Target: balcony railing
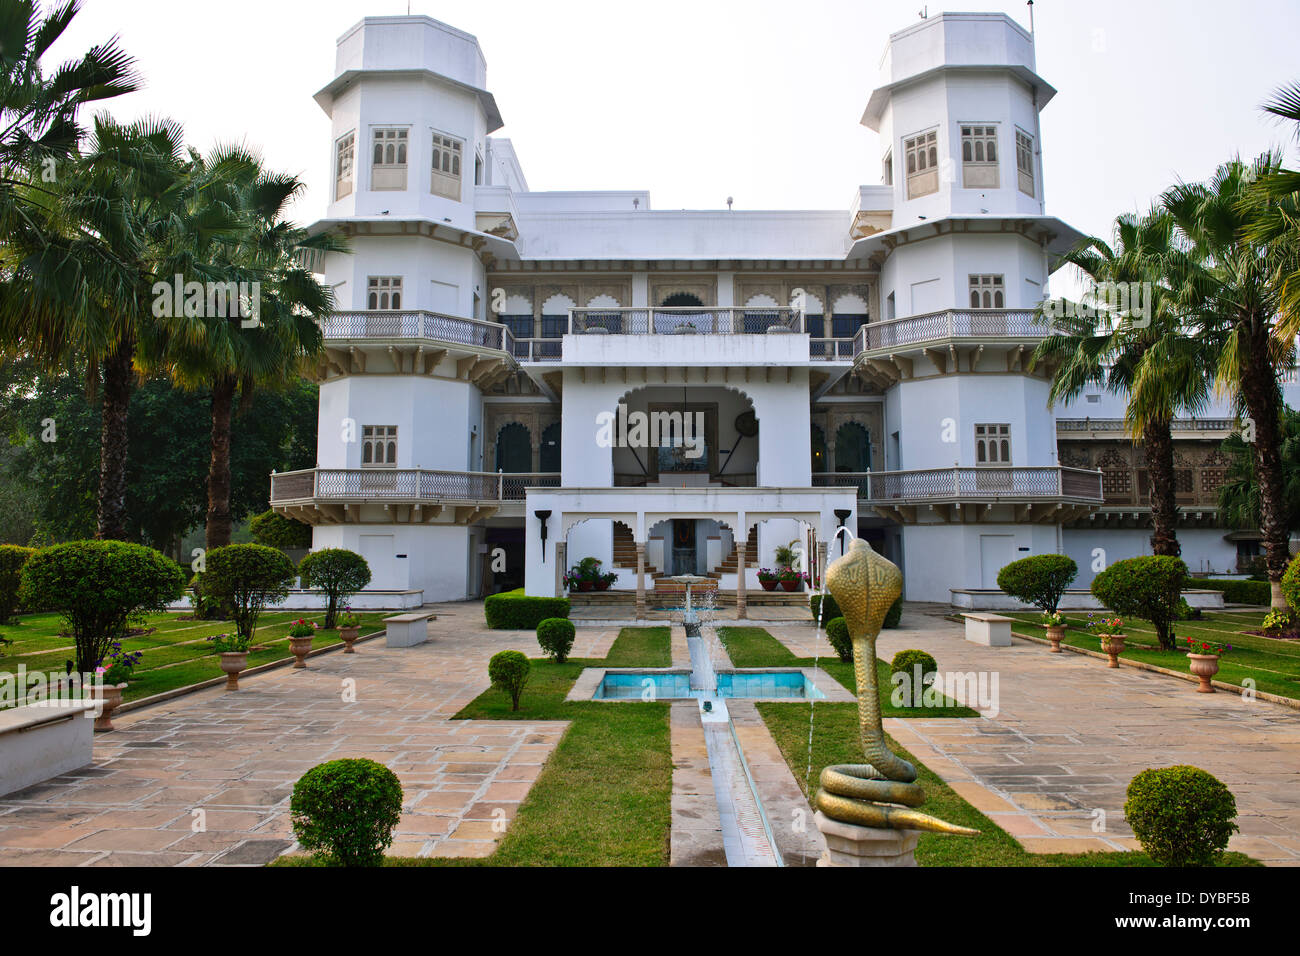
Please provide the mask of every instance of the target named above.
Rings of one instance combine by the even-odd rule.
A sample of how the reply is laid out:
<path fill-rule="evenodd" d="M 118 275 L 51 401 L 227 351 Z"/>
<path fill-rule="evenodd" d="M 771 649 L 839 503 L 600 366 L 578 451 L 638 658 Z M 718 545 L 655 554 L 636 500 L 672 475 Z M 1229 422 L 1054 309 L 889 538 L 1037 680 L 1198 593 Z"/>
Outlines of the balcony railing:
<path fill-rule="evenodd" d="M 917 501 L 959 500 L 984 501 L 999 499 L 1026 501 L 1066 498 L 1102 502 L 1102 477 L 1100 472 L 1056 466 L 1036 467 L 1007 467 L 987 466 L 888 472 L 816 473 L 812 476 L 814 487 L 857 487 L 859 499 L 865 501 L 903 503 Z"/>
<path fill-rule="evenodd" d="M 524 499 L 526 490 L 532 488 L 559 487 L 560 473 L 500 473 L 443 471 L 419 469 L 375 469 L 311 469 L 272 475 L 271 504 L 313 500 L 356 502 L 443 502 L 519 501 Z"/>
<path fill-rule="evenodd" d="M 859 329 L 854 339 L 854 354 L 948 339 L 977 338 L 1041 339 L 1049 333 L 1049 327 L 1036 317 L 1033 310 L 946 310 L 867 324 Z"/>
<path fill-rule="evenodd" d="M 321 323 L 325 340 L 351 340 L 373 338 L 406 339 L 425 339 L 515 353 L 515 346 L 509 329 L 501 324 L 425 311 L 346 311 L 332 313 Z"/>
<path fill-rule="evenodd" d="M 1124 420 L 1117 418 L 1091 418 L 1075 419 L 1057 418 L 1057 432 L 1111 432 L 1127 434 L 1128 428 Z M 1234 419 L 1224 418 L 1188 418 L 1173 420 L 1170 424 L 1172 432 L 1231 432 L 1238 427 Z"/>
<path fill-rule="evenodd" d="M 694 334 L 717 335 L 783 333 L 804 332 L 803 312 L 788 308 L 734 308 L 722 307 L 662 308 L 587 308 L 570 310 L 569 334 L 610 334 L 633 335 L 658 334 Z"/>

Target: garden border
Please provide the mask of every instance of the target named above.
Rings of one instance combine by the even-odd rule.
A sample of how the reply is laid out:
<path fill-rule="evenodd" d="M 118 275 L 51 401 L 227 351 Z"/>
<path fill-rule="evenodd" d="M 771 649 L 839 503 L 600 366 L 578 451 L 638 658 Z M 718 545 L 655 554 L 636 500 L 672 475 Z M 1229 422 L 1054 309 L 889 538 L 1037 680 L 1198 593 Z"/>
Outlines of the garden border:
<path fill-rule="evenodd" d="M 1121 656 L 1117 661 L 1122 665 L 1174 677 L 1195 684 L 1200 682 L 1198 677 L 1139 661 L 1126 659 Z M 1300 699 L 1290 698 L 1256 689 L 1253 694 L 1259 699 L 1285 706 L 1294 710 L 1300 710 Z M 1108 656 L 1098 651 L 1075 647 L 1062 642 L 1060 646 L 1061 650 L 1093 657 L 1102 660 L 1108 660 Z M 1240 686 L 1212 679 L 1211 683 L 1215 688 L 1243 696 L 1245 690 Z M 1048 646 L 1051 642 L 1047 639 L 1018 633 L 1013 628 L 1012 637 Z"/>

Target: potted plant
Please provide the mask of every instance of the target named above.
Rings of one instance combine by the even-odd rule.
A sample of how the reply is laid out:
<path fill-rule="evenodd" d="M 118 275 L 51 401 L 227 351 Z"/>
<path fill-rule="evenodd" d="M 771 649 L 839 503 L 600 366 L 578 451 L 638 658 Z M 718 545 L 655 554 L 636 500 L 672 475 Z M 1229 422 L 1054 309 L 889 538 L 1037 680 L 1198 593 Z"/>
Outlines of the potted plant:
<path fill-rule="evenodd" d="M 226 691 L 235 691 L 239 689 L 238 678 L 240 673 L 247 668 L 247 660 L 251 639 L 236 632 L 235 634 L 219 634 L 208 638 L 220 658 L 220 668 L 227 676 Z"/>
<path fill-rule="evenodd" d="M 111 719 L 113 712 L 122 704 L 122 695 L 128 684 L 132 671 L 142 658 L 142 651 L 123 653 L 121 642 L 114 642 L 108 655 L 100 661 L 95 671 L 97 679 L 91 686 L 91 698 L 100 702 L 100 710 L 93 728 L 97 733 L 115 730 Z"/>
<path fill-rule="evenodd" d="M 595 582 L 595 589 L 598 591 L 608 591 L 617 580 L 617 572 L 607 572 L 600 575 Z"/>
<path fill-rule="evenodd" d="M 1092 621 L 1090 616 L 1088 627 L 1099 632 L 1102 651 L 1108 655 L 1109 659 L 1108 668 L 1119 668 L 1118 656 L 1125 649 L 1125 636 L 1122 632 L 1124 623 L 1120 617 L 1108 618 L 1103 618 L 1098 621 Z"/>
<path fill-rule="evenodd" d="M 581 592 L 589 592 L 593 590 L 601 579 L 600 560 L 594 557 L 587 557 L 582 559 L 573 567 L 565 577 L 566 586 L 571 590 L 577 590 Z"/>
<path fill-rule="evenodd" d="M 295 658 L 294 669 L 306 668 L 305 658 L 310 652 L 316 625 L 301 618 L 291 624 L 289 631 L 289 639 L 290 649 Z"/>
<path fill-rule="evenodd" d="M 778 585 L 779 581 L 779 576 L 778 572 L 767 568 L 762 568 L 758 570 L 757 575 L 759 582 L 764 591 L 774 591 Z"/>
<path fill-rule="evenodd" d="M 1215 689 L 1210 682 L 1219 669 L 1219 658 L 1233 648 L 1230 644 L 1188 638 L 1188 655 L 1190 672 L 1199 678 L 1198 693 L 1214 693 Z"/>
<path fill-rule="evenodd" d="M 803 582 L 804 576 L 799 572 L 791 568 L 787 567 L 781 570 L 778 574 L 778 580 L 783 590 L 787 592 L 793 592 L 799 590 Z"/>
<path fill-rule="evenodd" d="M 338 618 L 339 634 L 345 646 L 343 654 L 355 654 L 353 644 L 358 639 L 361 620 L 346 604 Z"/>
<path fill-rule="evenodd" d="M 1046 631 L 1047 637 L 1051 643 L 1050 652 L 1055 653 L 1061 653 L 1060 643 L 1064 635 L 1065 629 L 1065 619 L 1059 612 L 1044 612 L 1041 616 L 1041 622 Z"/>

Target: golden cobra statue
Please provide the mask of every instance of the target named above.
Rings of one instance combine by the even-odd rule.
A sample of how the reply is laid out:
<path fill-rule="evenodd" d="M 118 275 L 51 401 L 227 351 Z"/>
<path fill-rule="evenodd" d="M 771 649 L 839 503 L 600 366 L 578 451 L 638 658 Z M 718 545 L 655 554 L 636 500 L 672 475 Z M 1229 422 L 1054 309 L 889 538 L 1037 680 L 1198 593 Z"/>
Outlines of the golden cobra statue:
<path fill-rule="evenodd" d="M 912 809 L 924 803 L 924 790 L 916 781 L 916 768 L 890 751 L 885 743 L 880 710 L 876 660 L 876 641 L 887 612 L 902 592 L 902 575 L 897 566 L 875 552 L 864 540 L 853 540 L 848 552 L 828 566 L 825 576 L 826 586 L 844 618 L 853 647 L 861 744 L 868 763 L 827 766 L 821 773 L 814 804 L 828 819 L 868 827 L 974 835 L 980 831 L 957 826 Z"/>

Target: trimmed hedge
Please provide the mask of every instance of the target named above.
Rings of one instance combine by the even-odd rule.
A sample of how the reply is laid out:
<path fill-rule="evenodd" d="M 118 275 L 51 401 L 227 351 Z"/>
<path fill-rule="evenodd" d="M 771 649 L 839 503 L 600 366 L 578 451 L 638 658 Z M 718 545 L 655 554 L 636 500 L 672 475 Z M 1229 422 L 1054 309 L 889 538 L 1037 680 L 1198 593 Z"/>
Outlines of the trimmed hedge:
<path fill-rule="evenodd" d="M 1123 617 L 1139 617 L 1152 623 L 1162 650 L 1175 650 L 1175 642 L 1171 625 L 1178 619 L 1182 588 L 1188 577 L 1186 565 L 1181 559 L 1168 556 L 1142 556 L 1118 561 L 1096 576 L 1091 584 L 1091 592 L 1106 607 Z"/>
<path fill-rule="evenodd" d="M 1077 575 L 1078 568 L 1074 560 L 1065 555 L 1057 554 L 1041 554 L 1024 558 L 1005 565 L 997 574 L 997 585 L 1004 593 L 1037 607 L 1046 613 L 1055 613 L 1063 595 Z"/>
<path fill-rule="evenodd" d="M 1125 817 L 1145 851 L 1159 865 L 1172 867 L 1213 865 L 1227 846 L 1231 835 L 1240 829 L 1233 821 L 1237 813 L 1233 794 L 1223 783 L 1206 771 L 1188 764 L 1158 769 L 1147 769 L 1138 774 L 1129 784 L 1124 811 Z"/>
<path fill-rule="evenodd" d="M 1216 590 L 1223 592 L 1225 602 L 1266 606 L 1271 604 L 1272 597 L 1270 583 L 1266 581 L 1189 578 L 1184 582 L 1184 589 Z"/>
<path fill-rule="evenodd" d="M 521 588 L 514 591 L 488 596 L 485 601 L 485 619 L 489 628 L 502 629 L 535 630 L 542 621 L 551 618 L 568 618 L 570 614 L 570 602 L 568 598 L 541 597 L 527 596 Z"/>
<path fill-rule="evenodd" d="M 537 637 L 539 645 L 557 663 L 565 663 L 574 643 L 575 633 L 574 625 L 566 618 L 547 618 L 537 625 Z"/>
<path fill-rule="evenodd" d="M 21 581 L 21 571 L 30 557 L 36 553 L 36 549 L 13 545 L 2 545 L 0 549 L 0 625 L 8 622 L 19 605 L 18 594 Z"/>
<path fill-rule="evenodd" d="M 315 851 L 331 863 L 347 867 L 381 865 L 384 851 L 391 845 L 393 831 L 400 820 L 403 796 L 400 780 L 392 770 L 372 760 L 357 758 L 343 758 L 318 765 L 307 771 L 296 783 L 291 796 L 291 820 L 295 835 L 303 848 Z"/>
<path fill-rule="evenodd" d="M 840 609 L 832 596 L 828 593 L 824 595 L 814 592 L 810 597 L 810 610 L 815 622 L 818 618 L 819 609 L 824 597 L 825 605 L 822 621 L 824 626 L 828 625 L 831 620 L 842 616 Z M 881 627 L 887 629 L 898 628 L 901 619 L 902 609 L 902 600 L 901 595 L 889 609 Z"/>

